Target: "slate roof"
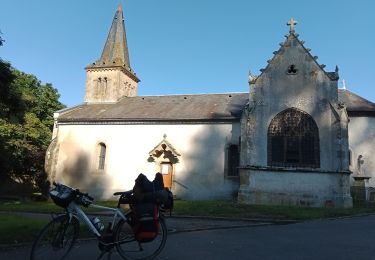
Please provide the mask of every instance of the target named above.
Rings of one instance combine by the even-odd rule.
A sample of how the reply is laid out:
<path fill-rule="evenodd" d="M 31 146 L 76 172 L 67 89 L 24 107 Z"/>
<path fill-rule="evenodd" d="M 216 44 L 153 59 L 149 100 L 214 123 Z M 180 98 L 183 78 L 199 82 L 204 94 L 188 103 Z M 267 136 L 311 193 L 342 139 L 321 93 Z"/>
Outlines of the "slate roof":
<path fill-rule="evenodd" d="M 360 114 L 375 115 L 375 103 L 374 103 L 359 96 L 354 93 L 347 90 L 341 89 L 339 89 L 339 100 L 345 104 L 347 108 L 348 113 L 353 115 Z"/>
<path fill-rule="evenodd" d="M 107 121 L 125 121 L 132 122 L 151 121 L 151 122 L 160 121 L 235 121 L 239 119 L 243 108 L 248 103 L 248 93 L 229 93 L 225 94 L 207 94 L 185 95 L 151 96 L 123 97 L 118 103 L 102 104 L 85 104 L 72 108 L 60 111 L 59 122 L 84 122 Z M 354 116 L 359 114 L 363 114 L 375 116 L 375 104 L 347 90 L 340 90 L 338 91 L 340 101 L 344 102 L 347 107 L 348 114 Z"/>
<path fill-rule="evenodd" d="M 208 94 L 186 95 L 150 96 L 125 97 L 116 103 L 110 104 L 86 104 L 70 109 L 63 111 L 59 117 L 59 122 L 92 121 L 216 121 L 221 120 L 228 121 L 238 120 L 244 107 L 248 100 L 248 93 L 230 93 L 226 94 Z"/>

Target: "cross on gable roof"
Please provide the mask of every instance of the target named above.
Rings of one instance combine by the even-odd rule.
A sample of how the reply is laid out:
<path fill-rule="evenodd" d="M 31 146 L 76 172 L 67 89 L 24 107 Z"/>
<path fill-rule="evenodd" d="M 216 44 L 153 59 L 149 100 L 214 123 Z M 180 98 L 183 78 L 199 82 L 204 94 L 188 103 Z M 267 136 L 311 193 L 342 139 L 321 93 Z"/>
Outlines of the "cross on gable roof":
<path fill-rule="evenodd" d="M 295 26 L 298 22 L 292 18 L 287 22 L 288 27 L 289 25 L 290 27 L 290 33 L 294 33 L 295 31 Z"/>

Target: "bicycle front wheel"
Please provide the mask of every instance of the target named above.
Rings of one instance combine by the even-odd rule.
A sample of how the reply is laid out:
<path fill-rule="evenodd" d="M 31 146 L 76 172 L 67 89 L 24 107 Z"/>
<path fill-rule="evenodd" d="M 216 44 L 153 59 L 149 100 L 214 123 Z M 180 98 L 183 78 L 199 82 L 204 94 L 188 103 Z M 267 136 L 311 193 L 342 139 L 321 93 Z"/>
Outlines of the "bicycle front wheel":
<path fill-rule="evenodd" d="M 64 259 L 72 248 L 79 233 L 79 221 L 74 217 L 69 221 L 69 215 L 61 215 L 54 219 L 42 229 L 38 236 L 34 242 L 32 247 L 30 260 L 54 259 L 55 260 L 60 259 Z"/>
<path fill-rule="evenodd" d="M 167 234 L 167 229 L 164 218 L 160 218 L 159 221 L 160 228 L 158 234 L 155 239 L 151 241 L 143 243 L 136 240 L 134 236 L 132 228 L 127 221 L 120 221 L 114 233 L 114 237 L 116 245 L 117 250 L 119 254 L 123 259 L 130 260 L 141 260 L 152 259 L 158 255 L 162 250 L 166 244 Z"/>

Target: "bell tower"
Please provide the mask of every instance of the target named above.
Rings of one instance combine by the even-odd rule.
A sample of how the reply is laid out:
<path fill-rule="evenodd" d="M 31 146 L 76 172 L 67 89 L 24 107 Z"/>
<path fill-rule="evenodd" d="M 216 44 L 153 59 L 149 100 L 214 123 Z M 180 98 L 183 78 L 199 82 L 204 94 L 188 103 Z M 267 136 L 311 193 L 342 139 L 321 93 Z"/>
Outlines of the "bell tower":
<path fill-rule="evenodd" d="M 122 5 L 120 4 L 117 9 L 101 56 L 99 60 L 89 65 L 85 68 L 86 72 L 86 86 L 84 102 L 89 103 L 107 103 L 116 102 L 123 97 L 131 97 L 136 96 L 138 83 L 140 81 L 130 66 L 127 42 L 124 22 Z"/>

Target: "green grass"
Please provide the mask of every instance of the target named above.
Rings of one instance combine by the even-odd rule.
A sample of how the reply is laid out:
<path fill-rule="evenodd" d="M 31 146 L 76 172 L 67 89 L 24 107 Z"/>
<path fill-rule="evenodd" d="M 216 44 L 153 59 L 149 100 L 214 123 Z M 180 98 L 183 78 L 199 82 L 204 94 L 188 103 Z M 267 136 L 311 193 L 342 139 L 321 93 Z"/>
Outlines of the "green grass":
<path fill-rule="evenodd" d="M 32 242 L 36 238 L 39 233 L 53 218 L 47 218 L 42 220 L 29 217 L 22 216 L 17 213 L 13 214 L 0 214 L 0 244 L 15 245 L 21 243 Z M 80 227 L 79 238 L 86 238 L 95 237 L 84 223 L 80 223 Z"/>
<path fill-rule="evenodd" d="M 40 231 L 51 219 L 49 216 L 42 220 L 31 217 L 22 216 L 19 214 L 23 212 L 44 213 L 48 214 L 53 213 L 62 213 L 64 209 L 55 205 L 52 201 L 41 202 L 31 201 L 0 201 L 0 244 L 16 244 L 26 242 L 31 242 L 37 235 Z M 93 235 L 87 228 L 85 224 L 81 223 L 80 228 L 80 237 L 93 237 Z M 100 201 L 94 203 L 104 206 L 113 207 L 117 207 L 117 201 Z M 85 212 L 89 213 L 99 211 L 98 209 L 88 208 L 83 208 Z"/>
<path fill-rule="evenodd" d="M 64 210 L 64 209 L 60 207 L 55 205 L 52 201 L 38 202 L 40 201 L 0 201 L 0 211 L 15 212 L 24 212 L 45 213 L 49 213 L 53 212 L 57 213 L 65 211 Z M 117 205 L 117 201 L 99 201 L 94 203 L 96 203 L 96 204 L 109 207 L 116 207 Z M 84 211 L 87 212 L 92 212 L 99 211 L 99 210 L 91 208 L 84 208 L 83 206 Z"/>
<path fill-rule="evenodd" d="M 338 217 L 370 213 L 375 213 L 375 206 L 372 204 L 364 206 L 358 206 L 351 209 L 319 208 L 307 208 L 278 206 L 244 205 L 229 201 L 192 201 L 176 200 L 174 206 L 173 215 L 207 216 L 212 217 L 241 218 L 275 218 L 284 220 L 288 220 L 292 219 L 301 221 L 314 219 Z M 32 241 L 39 232 L 51 219 L 46 217 L 46 221 L 29 217 L 20 216 L 19 212 L 31 212 L 42 213 L 61 212 L 64 210 L 52 204 L 54 202 L 35 202 L 30 201 L 26 202 L 0 202 L 0 211 L 4 211 L 0 215 L 0 244 L 12 244 Z M 117 201 L 107 201 L 97 203 L 101 205 L 112 207 L 117 207 Z M 82 223 L 80 237 L 86 237 L 91 236 L 86 227 Z M 86 209 L 87 212 L 98 211 L 94 209 Z"/>
<path fill-rule="evenodd" d="M 212 216 L 218 217 L 241 218 L 274 218 L 283 219 L 306 220 L 323 218 L 327 218 L 347 216 L 368 213 L 375 213 L 375 206 L 371 205 L 366 207 L 355 207 L 351 209 L 325 208 L 303 208 L 299 207 L 277 206 L 249 205 L 245 205 L 227 201 L 190 201 L 176 200 L 173 213 L 176 215 Z"/>
<path fill-rule="evenodd" d="M 43 227 L 48 223 L 48 220 L 37 220 L 11 214 L 13 215 L 0 215 L 0 244 L 14 244 L 32 241 Z"/>
<path fill-rule="evenodd" d="M 371 204 L 366 206 L 356 206 L 351 209 L 325 208 L 309 208 L 281 206 L 244 205 L 231 201 L 192 201 L 176 200 L 174 205 L 173 214 L 177 215 L 210 216 L 236 218 L 272 218 L 287 219 L 304 220 L 345 216 L 368 213 L 375 213 L 375 205 Z M 15 212 L 33 212 L 42 213 L 61 212 L 64 210 L 56 205 L 51 201 L 43 202 L 35 202 L 31 201 L 23 202 L 15 201 L 17 202 L 0 202 L 0 211 Z M 117 201 L 98 201 L 97 204 L 110 207 L 117 207 Z M 101 210 L 90 208 L 83 208 L 85 212 L 96 212 Z"/>
<path fill-rule="evenodd" d="M 0 211 L 17 212 L 28 212 L 43 213 L 58 212 L 62 211 L 62 209 L 54 204 L 52 201 L 43 202 L 27 201 L 1 201 L 0 204 Z"/>

